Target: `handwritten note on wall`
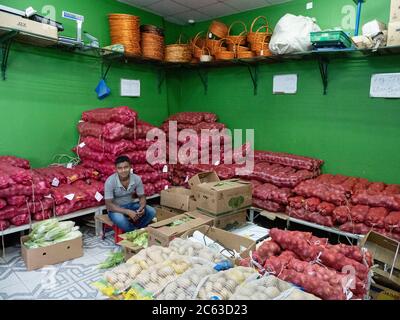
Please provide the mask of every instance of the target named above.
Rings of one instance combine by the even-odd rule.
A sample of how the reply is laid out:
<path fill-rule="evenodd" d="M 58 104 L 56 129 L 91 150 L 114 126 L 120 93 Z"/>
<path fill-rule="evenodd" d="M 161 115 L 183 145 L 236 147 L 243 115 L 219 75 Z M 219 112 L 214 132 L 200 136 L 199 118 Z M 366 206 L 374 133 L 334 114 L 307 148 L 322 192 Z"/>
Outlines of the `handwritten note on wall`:
<path fill-rule="evenodd" d="M 375 74 L 371 77 L 371 81 L 370 96 L 376 98 L 400 98 L 400 73 L 388 73 L 384 74 Z"/>
<path fill-rule="evenodd" d="M 295 74 L 290 74 L 286 75 L 275 75 L 273 78 L 273 94 L 295 94 L 297 91 L 297 75 Z"/>

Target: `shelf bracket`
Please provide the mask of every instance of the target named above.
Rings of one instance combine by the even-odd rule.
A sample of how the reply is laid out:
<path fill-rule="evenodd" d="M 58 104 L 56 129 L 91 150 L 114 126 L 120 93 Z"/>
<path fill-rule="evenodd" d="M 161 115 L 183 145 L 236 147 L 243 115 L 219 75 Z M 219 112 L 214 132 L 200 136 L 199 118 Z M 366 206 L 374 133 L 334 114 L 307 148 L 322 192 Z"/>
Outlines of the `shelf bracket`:
<path fill-rule="evenodd" d="M 157 71 L 157 79 L 158 93 L 161 94 L 162 90 L 162 86 L 165 81 L 166 77 L 166 73 L 164 69 L 160 68 Z"/>
<path fill-rule="evenodd" d="M 112 61 L 110 61 L 107 63 L 103 61 L 102 60 L 101 69 L 101 78 L 104 80 L 106 80 L 106 78 L 109 72 L 112 65 Z"/>
<path fill-rule="evenodd" d="M 249 71 L 253 84 L 254 91 L 254 95 L 257 95 L 258 91 L 258 76 L 259 66 L 257 65 L 249 65 L 251 64 L 247 65 Z"/>
<path fill-rule="evenodd" d="M 204 88 L 205 95 L 207 95 L 208 91 L 208 70 L 206 69 L 197 69 L 198 76 L 199 76 Z"/>
<path fill-rule="evenodd" d="M 323 84 L 324 90 L 324 95 L 327 95 L 328 81 L 328 69 L 329 61 L 327 58 L 319 57 L 318 62 L 321 76 Z"/>
<path fill-rule="evenodd" d="M 0 41 L 1 65 L 1 69 L 2 79 L 6 81 L 6 76 L 7 66 L 9 54 L 13 39 L 19 32 L 17 31 L 11 31 L 7 33 L 0 37 Z"/>

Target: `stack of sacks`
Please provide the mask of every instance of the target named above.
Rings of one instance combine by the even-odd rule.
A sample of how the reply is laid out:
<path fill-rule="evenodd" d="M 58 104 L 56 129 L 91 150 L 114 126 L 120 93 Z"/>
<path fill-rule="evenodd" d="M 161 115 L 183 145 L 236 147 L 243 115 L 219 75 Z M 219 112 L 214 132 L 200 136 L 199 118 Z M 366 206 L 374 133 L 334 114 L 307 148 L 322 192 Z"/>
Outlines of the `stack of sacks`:
<path fill-rule="evenodd" d="M 284 212 L 289 200 L 293 193 L 292 189 L 297 186 L 300 182 L 310 179 L 320 174 L 320 168 L 323 164 L 322 160 L 290 154 L 264 151 L 255 151 L 254 156 L 255 163 L 253 172 L 247 175 L 245 179 L 252 183 L 253 189 L 253 206 L 273 212 Z"/>
<path fill-rule="evenodd" d="M 371 253 L 359 247 L 340 244 L 331 246 L 326 239 L 314 237 L 311 233 L 294 231 L 286 231 L 273 228 L 270 232 L 271 240 L 264 241 L 252 255 L 251 257 L 241 260 L 240 265 L 246 267 L 255 266 L 261 274 L 270 273 L 285 281 L 292 283 L 323 299 L 330 300 L 362 299 L 367 292 L 370 275 L 370 269 L 372 265 L 372 257 Z M 345 270 L 351 266 L 355 271 L 353 280 Z"/>
<path fill-rule="evenodd" d="M 216 114 L 207 112 L 182 112 L 173 115 L 166 119 L 161 127 L 162 130 L 167 133 L 169 132 L 170 121 L 173 121 L 177 123 L 177 127 L 178 133 L 184 129 L 191 129 L 197 132 L 197 133 L 201 133 L 201 129 L 218 129 L 219 131 L 225 128 L 225 124 L 217 122 L 218 118 Z"/>
<path fill-rule="evenodd" d="M 51 194 L 55 204 L 55 215 L 60 216 L 73 212 L 92 207 L 96 207 L 104 204 L 103 193 L 104 195 L 104 182 L 93 180 L 82 181 L 84 180 L 79 180 L 71 184 L 64 184 L 57 187 L 52 187 Z"/>
<path fill-rule="evenodd" d="M 115 108 L 104 108 L 87 111 L 82 114 L 82 120 L 78 125 L 78 130 L 80 134 L 80 144 L 74 150 L 80 158 L 83 166 L 97 170 L 102 174 L 102 182 L 115 172 L 114 160 L 121 155 L 126 155 L 131 159 L 135 173 L 141 176 L 144 186 L 146 195 L 149 196 L 158 193 L 169 185 L 168 177 L 168 173 L 163 171 L 163 166 L 159 165 L 152 166 L 148 164 L 146 157 L 147 149 L 154 143 L 146 140 L 147 132 L 156 127 L 145 122 L 138 120 L 138 114 L 128 107 L 119 107 Z"/>
<path fill-rule="evenodd" d="M 79 165 L 70 169 L 60 166 L 56 166 L 44 168 L 36 169 L 34 171 L 43 177 L 51 186 L 50 194 L 52 199 L 51 202 L 54 206 L 54 211 L 57 216 L 63 215 L 83 209 L 100 206 L 104 204 L 103 196 L 104 192 L 104 183 L 99 181 L 101 175 L 96 170 Z M 39 216 L 34 218 L 37 220 L 41 220 L 49 218 L 48 216 Z"/>
<path fill-rule="evenodd" d="M 400 239 L 400 222 L 399 218 L 400 200 L 400 185 L 386 185 L 383 183 L 371 183 L 367 179 L 338 175 L 324 174 L 315 179 L 302 182 L 293 190 L 296 196 L 289 199 L 289 204 L 287 208 L 287 213 L 294 217 L 330 227 L 335 226 L 339 226 L 340 230 L 357 234 L 365 234 L 372 230 L 398 240 Z"/>
<path fill-rule="evenodd" d="M 171 180 L 173 185 L 188 187 L 188 181 L 195 175 L 201 172 L 215 171 L 218 176 L 221 180 L 225 180 L 235 178 L 242 178 L 242 176 L 238 174 L 238 169 L 243 169 L 245 166 L 244 162 L 240 164 L 236 163 L 230 164 L 225 164 L 222 156 L 221 160 L 216 163 L 212 164 L 182 164 L 170 165 L 171 171 Z M 249 154 L 250 145 L 246 144 L 234 151 L 233 152 L 234 155 L 238 153 L 245 155 Z M 233 159 L 240 159 L 239 157 L 233 156 Z"/>
<path fill-rule="evenodd" d="M 31 220 L 38 216 L 46 216 L 51 215 L 51 209 L 53 206 L 53 201 L 45 198 L 50 192 L 50 186 L 46 180 L 40 175 L 34 171 L 31 171 L 29 161 L 10 156 L 0 157 L 0 230 L 6 230 L 11 224 L 18 226 L 29 224 Z"/>

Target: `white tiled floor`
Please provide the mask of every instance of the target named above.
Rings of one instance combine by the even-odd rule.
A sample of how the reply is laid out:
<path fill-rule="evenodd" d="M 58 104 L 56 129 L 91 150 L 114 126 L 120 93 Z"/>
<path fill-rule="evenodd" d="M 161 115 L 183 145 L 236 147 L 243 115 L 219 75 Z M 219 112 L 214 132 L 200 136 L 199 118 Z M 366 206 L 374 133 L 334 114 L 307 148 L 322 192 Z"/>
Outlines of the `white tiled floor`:
<path fill-rule="evenodd" d="M 84 300 L 93 299 L 106 299 L 91 284 L 96 281 L 100 280 L 105 271 L 98 268 L 99 263 L 103 262 L 111 251 L 120 250 L 114 243 L 112 232 L 108 235 L 105 240 L 102 240 L 94 234 L 94 230 L 89 228 L 84 227 L 80 230 L 84 233 L 84 256 L 73 260 L 64 262 L 60 264 L 43 268 L 39 270 L 31 271 L 27 271 L 18 246 L 7 248 L 5 258 L 0 258 L 0 300 L 9 299 L 50 299 L 63 300 L 80 299 Z"/>

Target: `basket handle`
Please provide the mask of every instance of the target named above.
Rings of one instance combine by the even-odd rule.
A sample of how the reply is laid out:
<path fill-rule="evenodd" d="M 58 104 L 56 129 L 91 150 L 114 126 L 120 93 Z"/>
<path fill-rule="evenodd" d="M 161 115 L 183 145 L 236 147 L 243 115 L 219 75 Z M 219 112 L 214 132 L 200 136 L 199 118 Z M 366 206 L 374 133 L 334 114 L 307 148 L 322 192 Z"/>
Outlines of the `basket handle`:
<path fill-rule="evenodd" d="M 207 52 L 208 50 L 208 55 L 211 56 L 211 52 L 209 48 L 206 46 L 205 45 L 202 49 L 202 55 L 206 48 Z"/>
<path fill-rule="evenodd" d="M 183 33 L 182 32 L 179 36 L 178 40 L 176 44 L 182 44 L 182 40 Z M 187 40 L 186 43 L 183 43 L 184 44 L 187 44 Z"/>
<path fill-rule="evenodd" d="M 232 27 L 236 24 L 240 24 L 243 25 L 244 29 L 244 32 L 248 33 L 247 32 L 247 28 L 244 22 L 237 20 L 239 21 L 234 21 L 230 26 L 228 30 L 228 36 L 230 36 L 230 32 Z M 243 31 L 242 33 L 239 35 L 242 35 Z"/>
<path fill-rule="evenodd" d="M 260 19 L 264 19 L 265 21 L 265 25 L 267 29 L 266 28 L 267 33 L 269 30 L 268 26 L 268 22 L 265 16 L 258 16 L 258 17 L 254 19 L 252 23 L 250 28 L 250 32 L 253 32 L 253 29 L 256 22 L 257 21 Z"/>
<path fill-rule="evenodd" d="M 223 38 L 219 39 L 220 43 L 219 42 L 218 48 L 222 48 L 221 47 L 224 42 L 223 40 L 229 40 L 226 38 Z"/>

